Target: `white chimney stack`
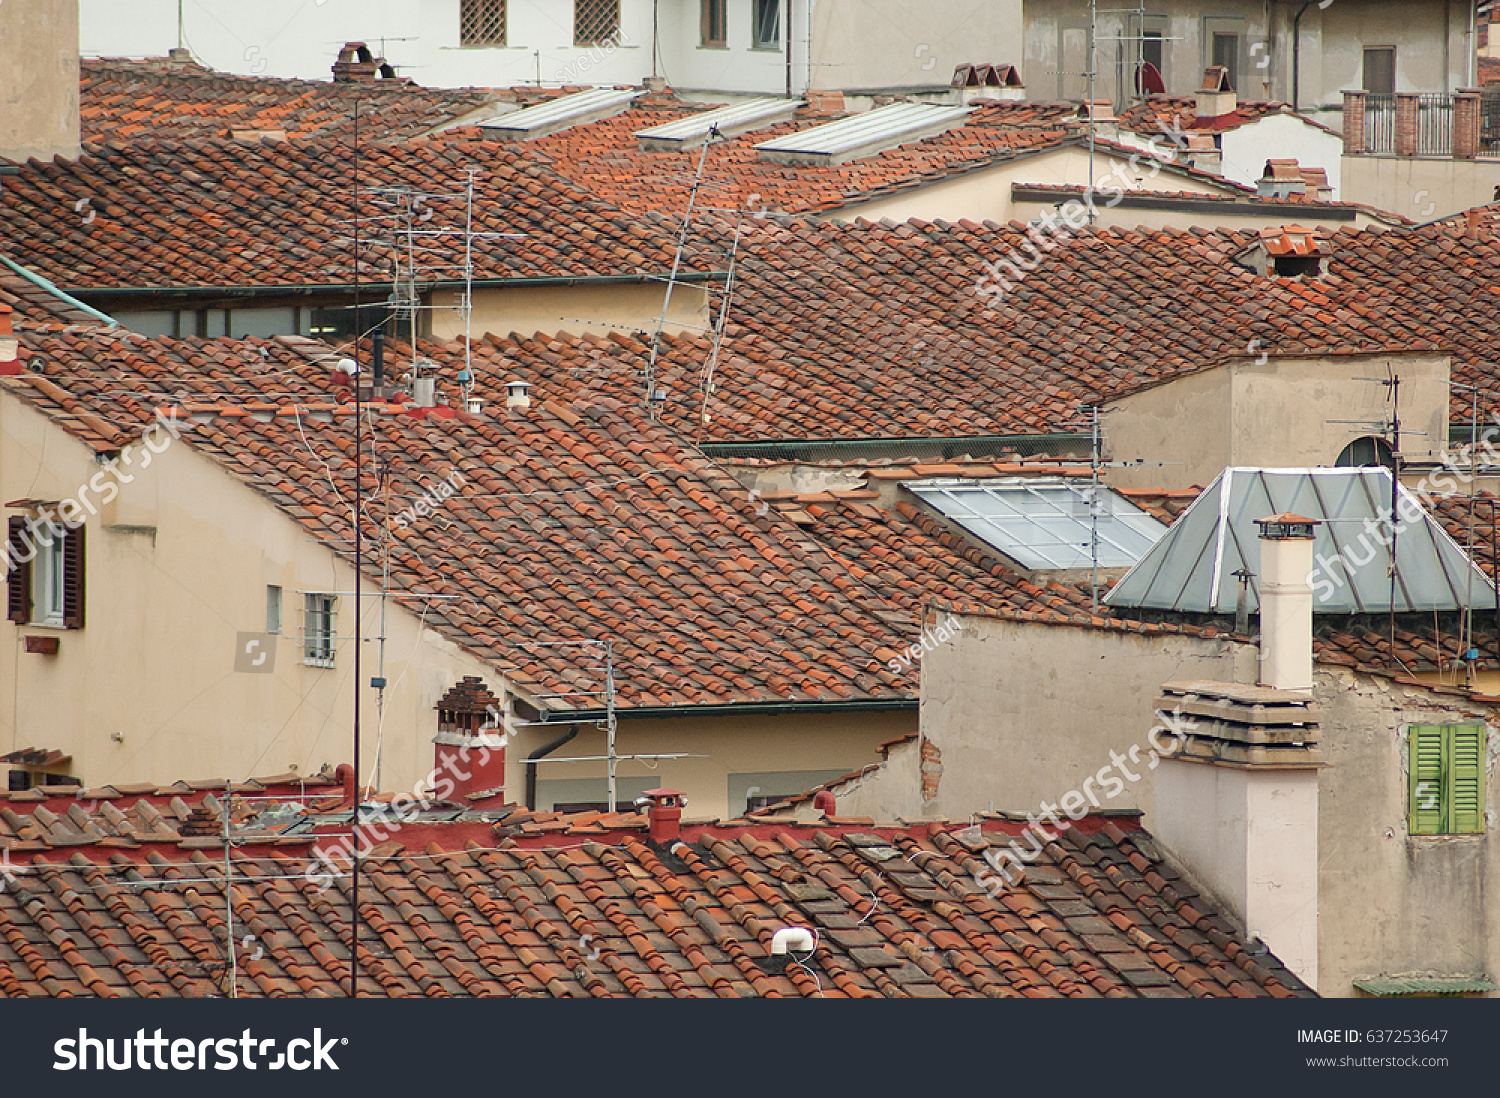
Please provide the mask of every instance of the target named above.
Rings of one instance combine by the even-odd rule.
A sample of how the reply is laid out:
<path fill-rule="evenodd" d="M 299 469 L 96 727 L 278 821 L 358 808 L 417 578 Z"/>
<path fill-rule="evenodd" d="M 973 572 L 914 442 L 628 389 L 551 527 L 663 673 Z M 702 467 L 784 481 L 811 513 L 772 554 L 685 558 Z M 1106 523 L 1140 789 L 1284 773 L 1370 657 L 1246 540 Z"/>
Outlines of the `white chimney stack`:
<path fill-rule="evenodd" d="M 1313 687 L 1313 595 L 1307 580 L 1313 565 L 1314 528 L 1319 521 L 1285 512 L 1255 521 L 1260 530 L 1260 582 L 1261 684 L 1272 688 L 1311 694 Z"/>

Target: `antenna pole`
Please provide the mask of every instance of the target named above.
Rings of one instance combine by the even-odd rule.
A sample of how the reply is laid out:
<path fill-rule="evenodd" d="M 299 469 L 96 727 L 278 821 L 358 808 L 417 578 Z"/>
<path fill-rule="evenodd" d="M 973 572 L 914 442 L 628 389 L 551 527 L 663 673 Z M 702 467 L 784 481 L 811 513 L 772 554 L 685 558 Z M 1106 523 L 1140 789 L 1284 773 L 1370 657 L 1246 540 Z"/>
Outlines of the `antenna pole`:
<path fill-rule="evenodd" d="M 224 874 L 226 905 L 226 943 L 229 971 L 228 998 L 237 998 L 237 960 L 234 934 L 231 877 L 232 873 L 229 820 L 232 782 L 226 778 L 224 802 L 221 806 L 222 837 L 224 850 Z"/>
<path fill-rule="evenodd" d="M 606 656 L 607 751 L 608 757 L 608 811 L 614 813 L 617 807 L 616 758 L 616 737 L 617 725 L 615 699 L 615 690 L 612 637 L 605 640 Z"/>
<path fill-rule="evenodd" d="M 1097 617 L 1099 610 L 1099 574 L 1098 529 L 1099 474 L 1101 455 L 1101 440 L 1099 408 L 1096 403 L 1092 408 L 1091 433 L 1091 482 L 1090 495 L 1092 582 L 1092 612 Z"/>
<path fill-rule="evenodd" d="M 648 417 L 653 421 L 657 418 L 656 409 L 656 368 L 662 333 L 669 310 L 673 290 L 679 273 L 693 214 L 705 167 L 709 147 L 719 133 L 716 127 L 711 127 L 705 139 L 682 225 L 671 271 L 668 281 L 661 315 L 658 320 L 653 338 L 650 357 L 647 365 L 645 393 Z"/>
<path fill-rule="evenodd" d="M 1388 624 L 1392 661 L 1396 663 L 1395 604 L 1398 574 L 1397 563 L 1397 542 L 1399 527 L 1396 517 L 1399 502 L 1400 448 L 1399 388 L 1400 384 L 1399 374 L 1392 373 L 1389 381 L 1392 403 L 1392 482 L 1389 519 L 1391 532 L 1390 551 L 1390 600 Z"/>
<path fill-rule="evenodd" d="M 357 952 L 360 927 L 358 862 L 359 788 L 361 770 L 360 745 L 361 629 L 360 607 L 362 588 L 362 429 L 362 377 L 356 372 L 354 385 L 355 411 L 355 471 L 353 529 L 355 552 L 354 602 L 353 767 L 356 785 L 351 822 L 351 930 L 349 988 L 351 998 L 357 998 Z M 359 183 L 359 101 L 356 96 L 353 107 L 353 135 L 354 301 L 355 335 L 353 351 L 357 367 L 362 323 L 360 316 Z"/>

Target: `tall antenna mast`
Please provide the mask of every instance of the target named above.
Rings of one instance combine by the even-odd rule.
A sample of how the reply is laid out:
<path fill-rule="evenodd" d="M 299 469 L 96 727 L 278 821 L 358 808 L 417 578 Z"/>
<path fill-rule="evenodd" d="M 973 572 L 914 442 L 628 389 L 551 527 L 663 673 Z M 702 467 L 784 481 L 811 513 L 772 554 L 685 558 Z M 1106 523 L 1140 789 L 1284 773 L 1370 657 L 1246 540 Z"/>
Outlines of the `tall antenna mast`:
<path fill-rule="evenodd" d="M 362 378 L 357 371 L 354 378 L 355 422 L 355 470 L 353 532 L 355 550 L 354 611 L 353 767 L 355 778 L 355 790 L 351 828 L 351 895 L 350 998 L 357 998 L 357 955 L 360 926 L 358 862 L 358 834 L 360 811 L 360 721 L 362 624 L 360 615 L 362 587 L 362 419 Z M 356 95 L 353 105 L 353 162 L 354 318 L 355 338 L 352 350 L 357 370 L 361 329 L 360 306 L 359 124 L 359 100 Z"/>

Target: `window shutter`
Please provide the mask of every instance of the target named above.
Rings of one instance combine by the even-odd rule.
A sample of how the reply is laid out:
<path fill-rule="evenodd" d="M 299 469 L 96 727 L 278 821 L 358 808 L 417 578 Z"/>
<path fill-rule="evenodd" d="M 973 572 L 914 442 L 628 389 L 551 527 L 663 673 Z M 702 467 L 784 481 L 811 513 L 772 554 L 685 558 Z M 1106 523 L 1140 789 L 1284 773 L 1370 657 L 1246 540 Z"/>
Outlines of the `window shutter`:
<path fill-rule="evenodd" d="M 1443 834 L 1446 814 L 1444 774 L 1446 727 L 1439 725 L 1411 725 L 1408 731 L 1409 751 L 1409 809 L 1408 830 L 1410 834 Z"/>
<path fill-rule="evenodd" d="M 85 527 L 80 525 L 75 529 L 67 530 L 63 540 L 64 589 L 63 594 L 64 618 L 63 623 L 65 628 L 75 629 L 82 628 L 84 624 L 85 594 Z"/>
<path fill-rule="evenodd" d="M 6 550 L 8 619 L 19 624 L 28 624 L 31 616 L 31 566 L 27 549 L 27 521 L 24 517 L 14 516 L 9 518 Z"/>
<path fill-rule="evenodd" d="M 1449 771 L 1449 833 L 1460 834 L 1482 833 L 1484 829 L 1484 762 L 1487 727 L 1481 724 L 1458 724 L 1448 726 L 1450 743 Z"/>

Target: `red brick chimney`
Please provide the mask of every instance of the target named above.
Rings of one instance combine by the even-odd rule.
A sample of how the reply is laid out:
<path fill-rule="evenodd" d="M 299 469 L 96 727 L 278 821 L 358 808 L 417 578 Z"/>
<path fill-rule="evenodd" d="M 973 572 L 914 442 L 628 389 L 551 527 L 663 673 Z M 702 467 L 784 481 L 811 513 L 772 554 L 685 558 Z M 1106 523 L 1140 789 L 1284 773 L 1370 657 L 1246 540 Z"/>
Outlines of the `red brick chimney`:
<path fill-rule="evenodd" d="M 497 727 L 500 702 L 477 676 L 465 676 L 438 701 L 438 731 L 434 739 L 434 785 L 440 789 L 452 785 L 452 797 L 459 798 L 471 793 L 499 789 L 505 786 L 506 762 L 504 733 Z"/>
<path fill-rule="evenodd" d="M 341 50 L 332 70 L 334 83 L 373 82 L 378 74 L 383 79 L 396 79 L 395 69 L 383 58 L 375 58 L 365 42 L 347 42 Z"/>
<path fill-rule="evenodd" d="M 656 844 L 666 846 L 680 839 L 680 823 L 686 799 L 680 791 L 663 788 L 645 791 L 643 796 L 651 801 L 648 813 L 650 839 Z"/>

